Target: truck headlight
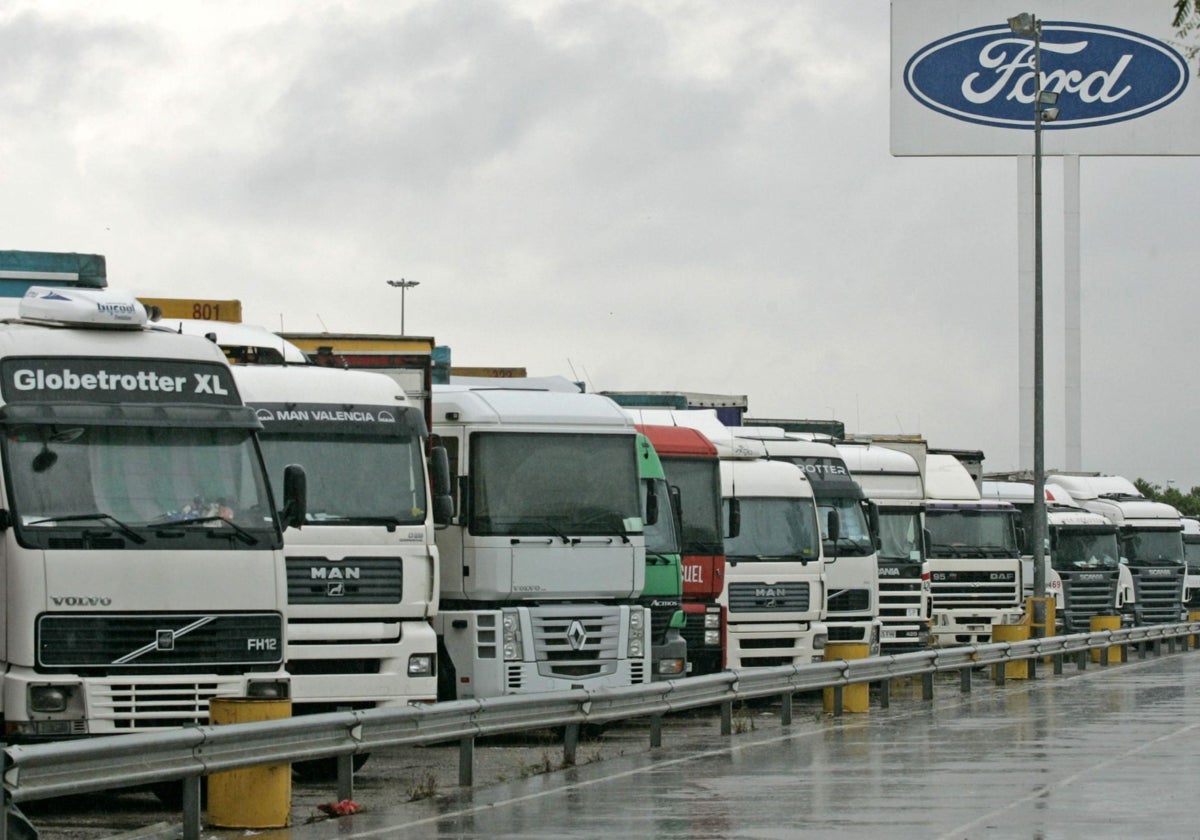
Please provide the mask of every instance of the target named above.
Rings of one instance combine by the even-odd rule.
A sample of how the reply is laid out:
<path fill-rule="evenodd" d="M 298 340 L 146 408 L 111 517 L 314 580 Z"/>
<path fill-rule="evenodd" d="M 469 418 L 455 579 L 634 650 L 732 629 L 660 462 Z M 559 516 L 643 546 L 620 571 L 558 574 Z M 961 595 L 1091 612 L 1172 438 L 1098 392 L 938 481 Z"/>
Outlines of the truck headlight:
<path fill-rule="evenodd" d="M 704 615 L 704 630 L 720 630 L 720 611 L 707 611 Z"/>
<path fill-rule="evenodd" d="M 645 653 L 645 608 L 631 607 L 629 613 L 629 633 L 628 656 L 632 658 L 642 658 Z"/>
<path fill-rule="evenodd" d="M 433 654 L 414 654 L 409 657 L 407 671 L 409 677 L 427 677 L 433 675 Z"/>
<path fill-rule="evenodd" d="M 824 650 L 828 639 L 827 633 L 817 633 L 813 635 L 813 649 L 817 651 Z"/>
<path fill-rule="evenodd" d="M 502 618 L 503 641 L 504 660 L 524 660 L 523 645 L 518 613 L 505 611 Z"/>
<path fill-rule="evenodd" d="M 29 685 L 27 699 L 28 707 L 31 712 L 46 713 L 60 713 L 66 710 L 75 691 L 75 687 L 66 685 L 43 685 Z"/>
<path fill-rule="evenodd" d="M 267 681 L 252 681 L 247 684 L 246 693 L 248 698 L 278 700 L 286 699 L 290 696 L 289 684 L 286 680 L 271 680 Z"/>

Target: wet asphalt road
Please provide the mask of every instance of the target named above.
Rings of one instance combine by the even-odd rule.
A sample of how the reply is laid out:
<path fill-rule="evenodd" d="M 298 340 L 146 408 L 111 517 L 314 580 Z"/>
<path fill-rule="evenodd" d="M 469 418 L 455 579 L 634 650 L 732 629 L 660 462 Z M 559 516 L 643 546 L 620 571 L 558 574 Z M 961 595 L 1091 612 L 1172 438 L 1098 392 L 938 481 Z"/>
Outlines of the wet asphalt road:
<path fill-rule="evenodd" d="M 711 713 L 667 719 L 662 749 L 648 751 L 644 726 L 628 723 L 580 745 L 578 767 L 561 769 L 561 754 L 555 742 L 494 743 L 477 748 L 476 788 L 454 788 L 457 752 L 452 745 L 393 756 L 372 756 L 354 792 L 364 811 L 351 817 L 324 820 L 313 806 L 332 798 L 325 787 L 297 785 L 293 794 L 293 828 L 255 833 L 264 840 L 348 840 L 352 838 L 626 838 L 1035 838 L 1200 838 L 1195 787 L 1200 761 L 1200 653 L 1192 651 L 1079 671 L 1070 663 L 1061 677 L 1042 669 L 1038 679 L 993 687 L 987 673 L 976 672 L 971 694 L 961 694 L 957 673 L 939 676 L 933 702 L 921 701 L 919 683 L 893 684 L 891 708 L 837 719 L 822 714 L 818 697 L 800 698 L 792 726 L 781 726 L 776 709 L 766 704 L 738 713 L 732 737 L 722 737 Z M 249 832 L 208 830 L 204 837 L 229 840 Z M 434 775 L 433 796 L 408 802 Z M 42 834 L 49 840 L 78 836 L 65 827 Z"/>
<path fill-rule="evenodd" d="M 940 680 L 933 703 L 894 697 L 891 708 L 836 720 L 809 715 L 790 728 L 758 718 L 752 730 L 724 740 L 717 735 L 666 745 L 663 749 L 484 788 L 462 795 L 370 810 L 351 817 L 261 834 L 264 840 L 387 837 L 721 838 L 1045 838 L 1200 838 L 1195 786 L 1200 765 L 1200 654 L 1188 652 L 1078 672 L 1071 664 L 1062 677 L 1044 673 L 1035 681 L 1011 681 L 996 689 L 979 673 L 971 694 L 960 694 L 957 681 Z"/>

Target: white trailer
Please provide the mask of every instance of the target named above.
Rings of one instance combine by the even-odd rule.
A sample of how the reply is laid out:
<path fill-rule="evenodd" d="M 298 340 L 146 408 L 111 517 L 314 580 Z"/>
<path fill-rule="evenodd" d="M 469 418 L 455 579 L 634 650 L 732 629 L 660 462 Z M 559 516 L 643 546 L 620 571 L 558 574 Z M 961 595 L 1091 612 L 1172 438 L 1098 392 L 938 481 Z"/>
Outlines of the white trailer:
<path fill-rule="evenodd" d="M 881 652 L 888 654 L 924 649 L 930 642 L 929 581 L 925 569 L 924 519 L 925 501 L 924 482 L 917 460 L 909 453 L 864 440 L 838 443 L 837 447 L 853 477 L 876 508 L 878 519 L 879 615 L 882 622 L 880 644 Z"/>
<path fill-rule="evenodd" d="M 200 338 L 147 329 L 146 309 L 130 295 L 110 291 L 32 287 L 20 304 L 20 317 L 0 322 L 0 408 L 3 511 L 0 521 L 0 580 L 4 581 L 5 622 L 0 624 L 5 732 L 9 742 L 145 731 L 207 722 L 209 701 L 217 697 L 287 697 L 288 683 L 283 667 L 286 594 L 281 561 L 282 532 L 254 436 L 259 423 L 242 401 L 228 365 L 218 348 Z M 303 515 L 302 472 L 293 469 L 285 483 L 285 523 L 299 526 Z"/>
<path fill-rule="evenodd" d="M 435 385 L 433 428 L 437 445 L 447 448 L 457 511 L 449 527 L 436 531 L 440 558 L 441 605 L 434 622 L 439 641 L 439 697 L 460 699 L 565 689 L 642 684 L 651 681 L 649 611 L 637 603 L 645 583 L 645 554 L 635 427 L 615 403 L 599 395 L 483 385 L 477 386 Z"/>

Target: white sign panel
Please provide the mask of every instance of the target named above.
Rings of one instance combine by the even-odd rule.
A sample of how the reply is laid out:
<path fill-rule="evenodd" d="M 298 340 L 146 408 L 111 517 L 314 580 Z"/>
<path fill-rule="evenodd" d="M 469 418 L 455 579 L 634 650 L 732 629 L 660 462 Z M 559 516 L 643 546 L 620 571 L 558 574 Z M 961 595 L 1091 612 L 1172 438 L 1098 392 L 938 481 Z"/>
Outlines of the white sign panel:
<path fill-rule="evenodd" d="M 1043 90 L 1057 92 L 1058 119 L 1042 123 L 1044 155 L 1200 155 L 1200 90 L 1171 30 L 1172 4 L 1163 0 L 1012 0 L 1012 7 L 996 0 L 891 0 L 891 153 L 898 156 L 1031 155 L 1034 114 L 1034 40 L 1013 33 L 1007 19 L 1027 11 L 1041 20 L 1040 59 Z"/>

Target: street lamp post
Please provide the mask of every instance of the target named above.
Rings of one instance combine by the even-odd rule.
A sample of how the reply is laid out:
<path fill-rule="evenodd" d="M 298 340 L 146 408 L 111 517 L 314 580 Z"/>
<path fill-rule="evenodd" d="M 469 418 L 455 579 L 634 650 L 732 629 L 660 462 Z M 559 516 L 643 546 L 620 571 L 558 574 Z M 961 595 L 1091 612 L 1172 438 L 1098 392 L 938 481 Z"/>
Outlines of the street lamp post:
<path fill-rule="evenodd" d="M 1042 90 L 1041 55 L 1042 22 L 1029 12 L 1008 19 L 1008 23 L 1014 34 L 1033 38 L 1034 114 L 1034 217 L 1035 239 L 1034 304 L 1034 377 L 1033 532 L 1034 598 L 1034 625 L 1039 629 L 1045 629 L 1045 602 L 1046 586 L 1045 547 L 1047 522 L 1045 490 L 1044 435 L 1044 360 L 1042 196 L 1042 123 L 1052 121 L 1058 116 L 1058 109 L 1053 107 L 1057 100 L 1058 93 Z"/>
<path fill-rule="evenodd" d="M 407 289 L 412 288 L 419 285 L 419 281 L 408 281 L 402 278 L 398 281 L 390 280 L 386 281 L 389 286 L 401 288 L 401 326 L 400 335 L 406 335 L 405 328 L 405 294 Z"/>

